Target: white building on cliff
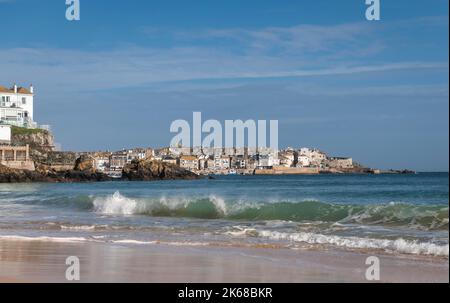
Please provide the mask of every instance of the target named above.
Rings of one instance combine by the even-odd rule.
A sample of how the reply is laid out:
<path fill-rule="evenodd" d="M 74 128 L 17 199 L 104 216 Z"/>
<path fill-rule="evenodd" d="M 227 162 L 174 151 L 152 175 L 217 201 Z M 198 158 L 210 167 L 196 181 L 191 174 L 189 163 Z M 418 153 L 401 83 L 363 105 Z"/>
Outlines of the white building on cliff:
<path fill-rule="evenodd" d="M 12 88 L 7 88 L 0 85 L 0 124 L 3 124 L 16 126 L 30 128 L 36 128 L 37 126 L 33 119 L 34 109 L 34 89 L 32 85 L 29 88 L 19 87 L 15 84 Z"/>

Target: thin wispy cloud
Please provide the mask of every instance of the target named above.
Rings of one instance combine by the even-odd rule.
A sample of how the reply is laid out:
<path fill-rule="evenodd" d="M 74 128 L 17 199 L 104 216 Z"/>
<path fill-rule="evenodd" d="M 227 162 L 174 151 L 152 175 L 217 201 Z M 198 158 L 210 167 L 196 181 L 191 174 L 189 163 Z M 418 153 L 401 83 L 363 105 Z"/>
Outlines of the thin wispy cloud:
<path fill-rule="evenodd" d="M 331 51 L 335 52 L 337 48 L 341 47 L 350 48 L 358 48 L 367 43 L 365 37 L 375 30 L 366 23 L 351 23 L 325 26 L 319 25 L 310 25 L 306 24 L 288 27 L 270 27 L 259 29 L 233 28 L 218 29 L 218 28 L 191 30 L 178 30 L 147 27 L 140 28 L 140 31 L 145 34 L 151 39 L 157 37 L 162 36 L 171 38 L 175 44 L 181 45 L 195 41 L 205 43 L 208 45 L 215 45 L 228 46 L 239 45 L 239 50 L 247 54 L 258 53 L 272 54 L 275 52 L 278 56 L 291 55 L 295 55 Z M 377 42 L 372 40 L 369 42 L 373 44 Z"/>
<path fill-rule="evenodd" d="M 264 57 L 235 56 L 221 52 L 214 53 L 203 49 L 172 49 L 162 53 L 155 50 L 139 48 L 98 52 L 93 52 L 53 49 L 21 49 L 0 50 L 4 74 L 19 80 L 23 70 L 27 69 L 27 76 L 31 79 L 38 79 L 46 85 L 52 86 L 56 84 L 59 89 L 92 90 L 98 89 L 102 90 L 124 87 L 133 87 L 156 83 L 183 81 L 278 78 L 328 76 L 401 70 L 440 69 L 448 69 L 448 62 L 411 62 L 391 63 L 376 65 L 353 65 L 353 64 L 315 68 L 306 67 L 302 69 L 300 64 L 294 64 L 280 58 L 272 58 L 268 60 Z"/>

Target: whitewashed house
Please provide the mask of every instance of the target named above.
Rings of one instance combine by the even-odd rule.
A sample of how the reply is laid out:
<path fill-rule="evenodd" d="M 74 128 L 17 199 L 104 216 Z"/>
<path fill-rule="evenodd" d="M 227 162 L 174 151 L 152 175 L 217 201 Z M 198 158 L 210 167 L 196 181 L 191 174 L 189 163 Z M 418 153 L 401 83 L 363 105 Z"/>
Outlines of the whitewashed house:
<path fill-rule="evenodd" d="M 10 144 L 11 140 L 11 126 L 9 125 L 1 125 L 0 123 L 0 144 Z"/>
<path fill-rule="evenodd" d="M 179 160 L 179 166 L 183 168 L 192 171 L 198 170 L 199 168 L 199 162 L 197 157 L 195 156 L 191 156 L 187 155 L 185 156 L 181 156 Z"/>
<path fill-rule="evenodd" d="M 33 119 L 34 111 L 34 89 L 32 85 L 28 88 L 18 87 L 15 83 L 12 88 L 7 88 L 3 86 L 0 86 L 0 124 L 3 124 L 16 126 L 30 128 L 36 128 L 37 126 Z"/>
<path fill-rule="evenodd" d="M 134 148 L 136 149 L 128 150 L 127 153 L 127 162 L 128 164 L 132 162 L 134 160 L 143 160 L 149 158 L 153 156 L 153 151 L 152 149 L 138 148 Z"/>
<path fill-rule="evenodd" d="M 225 170 L 230 169 L 231 164 L 230 160 L 232 159 L 228 156 L 216 155 L 214 157 L 214 169 L 221 170 Z"/>
<path fill-rule="evenodd" d="M 94 166 L 95 170 L 101 172 L 105 172 L 109 170 L 110 164 L 111 153 L 107 152 L 103 152 L 99 153 L 95 153 L 92 157 L 94 161 Z"/>
<path fill-rule="evenodd" d="M 304 155 L 300 155 L 299 157 L 298 155 L 298 161 L 297 166 L 300 167 L 309 167 L 311 163 L 309 157 Z"/>
<path fill-rule="evenodd" d="M 258 168 L 263 169 L 269 169 L 273 167 L 274 166 L 278 166 L 280 165 L 280 161 L 279 157 L 274 155 L 275 154 L 260 154 L 258 157 Z"/>
<path fill-rule="evenodd" d="M 301 161 L 305 163 L 309 162 L 309 165 L 314 166 L 321 167 L 328 157 L 327 157 L 326 153 L 323 152 L 318 149 L 314 148 L 301 148 L 299 151 L 299 161 L 300 163 L 300 158 L 305 159 L 307 159 L 302 157 L 306 157 L 309 159 L 306 161 L 307 160 Z"/>
<path fill-rule="evenodd" d="M 280 165 L 286 167 L 291 167 L 294 165 L 295 161 L 295 154 L 293 150 L 287 150 L 279 152 L 279 155 Z"/>
<path fill-rule="evenodd" d="M 190 147 L 169 147 L 169 154 L 172 155 L 176 156 L 187 155 L 192 155 L 192 148 Z"/>
<path fill-rule="evenodd" d="M 119 152 L 114 152 L 110 157 L 110 170 L 113 171 L 122 171 L 122 170 L 127 163 L 128 155 L 127 156 L 127 151 L 117 151 Z"/>

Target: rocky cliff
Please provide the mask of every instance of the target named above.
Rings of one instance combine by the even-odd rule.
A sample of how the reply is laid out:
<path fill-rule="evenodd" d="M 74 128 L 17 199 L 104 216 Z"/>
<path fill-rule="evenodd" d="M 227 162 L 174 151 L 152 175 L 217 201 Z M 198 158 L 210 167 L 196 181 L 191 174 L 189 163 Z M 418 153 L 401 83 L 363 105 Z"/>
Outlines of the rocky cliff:
<path fill-rule="evenodd" d="M 17 127 L 13 126 L 11 129 L 11 144 L 15 146 L 23 146 L 28 144 L 30 147 L 30 154 L 31 158 L 35 161 L 40 161 L 46 158 L 48 154 L 54 150 L 54 138 L 51 132 L 45 130 L 39 129 L 30 129 Z"/>

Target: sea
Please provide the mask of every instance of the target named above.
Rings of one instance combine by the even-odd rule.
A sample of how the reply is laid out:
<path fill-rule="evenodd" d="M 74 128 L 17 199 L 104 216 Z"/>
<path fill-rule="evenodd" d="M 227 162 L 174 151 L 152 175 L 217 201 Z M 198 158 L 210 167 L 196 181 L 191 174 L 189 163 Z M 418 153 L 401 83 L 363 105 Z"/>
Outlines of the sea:
<path fill-rule="evenodd" d="M 114 245 L 153 245 L 162 244 L 180 246 L 254 247 L 259 248 L 372 250 L 389 254 L 410 255 L 449 258 L 449 173 L 418 173 L 405 175 L 352 175 L 218 176 L 213 179 L 156 181 L 150 182 L 111 182 L 58 184 L 44 183 L 20 184 L 0 184 L 0 240 L 17 240 L 65 242 L 99 242 Z"/>

